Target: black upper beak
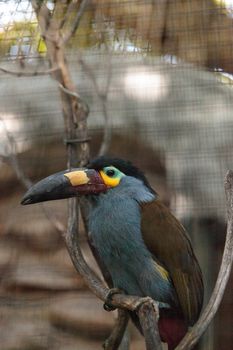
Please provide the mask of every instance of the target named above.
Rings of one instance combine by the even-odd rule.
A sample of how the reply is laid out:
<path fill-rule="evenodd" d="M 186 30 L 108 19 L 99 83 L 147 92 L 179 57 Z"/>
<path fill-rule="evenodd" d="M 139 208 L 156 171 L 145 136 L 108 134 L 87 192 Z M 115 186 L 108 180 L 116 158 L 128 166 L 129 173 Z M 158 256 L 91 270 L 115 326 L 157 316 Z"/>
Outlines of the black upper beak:
<path fill-rule="evenodd" d="M 40 202 L 73 197 L 80 195 L 95 194 L 106 191 L 107 187 L 104 183 L 102 178 L 98 172 L 92 169 L 73 169 L 72 171 L 68 171 L 68 170 L 54 174 L 40 181 L 31 187 L 26 193 L 23 198 L 21 202 L 22 205 L 26 205 Z"/>

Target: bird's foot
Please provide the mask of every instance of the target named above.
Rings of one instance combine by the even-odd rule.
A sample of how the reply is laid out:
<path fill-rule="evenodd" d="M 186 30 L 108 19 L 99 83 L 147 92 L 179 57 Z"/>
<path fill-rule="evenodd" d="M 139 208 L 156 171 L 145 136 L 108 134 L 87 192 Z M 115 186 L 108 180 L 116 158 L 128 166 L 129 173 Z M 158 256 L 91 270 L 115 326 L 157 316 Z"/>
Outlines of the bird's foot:
<path fill-rule="evenodd" d="M 138 300 L 135 304 L 135 310 L 138 311 L 142 304 L 149 302 L 153 302 L 157 307 L 159 309 L 169 309 L 170 307 L 170 305 L 166 303 L 158 301 L 156 301 L 153 299 L 149 297 L 143 297 L 139 299 Z"/>
<path fill-rule="evenodd" d="M 117 308 L 115 307 L 111 304 L 112 300 L 112 296 L 115 294 L 122 294 L 122 290 L 121 290 L 117 288 L 111 288 L 108 293 L 104 304 L 103 303 L 103 308 L 107 311 L 109 312 L 114 310 Z"/>

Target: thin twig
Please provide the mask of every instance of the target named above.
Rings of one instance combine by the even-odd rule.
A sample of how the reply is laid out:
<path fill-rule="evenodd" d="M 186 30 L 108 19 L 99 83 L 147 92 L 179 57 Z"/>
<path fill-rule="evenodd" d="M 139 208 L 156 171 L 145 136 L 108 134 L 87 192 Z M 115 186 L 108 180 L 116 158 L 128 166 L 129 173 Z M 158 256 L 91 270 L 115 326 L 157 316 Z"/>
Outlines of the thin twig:
<path fill-rule="evenodd" d="M 66 228 L 61 221 L 57 219 L 55 214 L 43 203 L 41 203 L 40 206 L 41 206 L 45 216 L 47 216 L 46 217 L 54 227 L 59 234 L 64 235 L 64 233 L 66 230 Z"/>
<path fill-rule="evenodd" d="M 105 120 L 104 131 L 103 139 L 98 153 L 98 156 L 102 156 L 106 154 L 108 151 L 109 150 L 112 136 L 112 131 L 109 119 L 109 117 L 107 109 L 107 103 L 106 99 L 100 99 L 102 100 L 102 104 L 104 119 Z"/>
<path fill-rule="evenodd" d="M 68 44 L 67 43 L 70 39 L 75 33 L 78 28 L 78 27 L 80 23 L 81 17 L 82 19 L 83 14 L 90 2 L 90 0 L 83 0 L 81 3 L 79 10 L 75 18 L 72 26 L 70 30 L 62 40 L 62 44 L 64 45 Z"/>
<path fill-rule="evenodd" d="M 2 67 L 0 67 L 0 71 L 7 74 L 13 75 L 19 77 L 25 77 L 38 76 L 49 75 L 59 70 L 59 68 L 57 67 L 42 71 L 27 72 L 23 71 L 13 71 L 6 69 Z"/>
<path fill-rule="evenodd" d="M 220 305 L 227 283 L 229 279 L 232 266 L 233 258 L 233 172 L 231 169 L 227 174 L 225 180 L 225 186 L 227 206 L 228 220 L 226 240 L 223 254 L 222 261 L 217 280 L 213 292 L 209 301 L 197 323 L 195 325 L 186 335 L 176 349 L 177 350 L 181 350 L 192 349 L 193 347 L 198 341 L 201 336 L 205 331 L 214 317 Z"/>
<path fill-rule="evenodd" d="M 82 66 L 85 72 L 89 78 L 92 82 L 96 93 L 102 105 L 103 114 L 105 123 L 104 126 L 104 133 L 102 142 L 99 150 L 98 155 L 99 156 L 105 155 L 108 151 L 110 146 L 111 141 L 112 131 L 110 123 L 109 116 L 107 108 L 107 101 L 109 90 L 111 79 L 111 66 L 110 59 L 109 59 L 107 72 L 107 82 L 104 91 L 101 90 L 97 83 L 96 78 L 90 66 L 86 64 L 82 58 L 83 57 L 79 57 L 79 62 Z"/>
<path fill-rule="evenodd" d="M 58 85 L 61 90 L 67 94 L 71 96 L 76 98 L 77 100 L 81 100 L 81 99 L 80 95 L 76 92 L 70 90 L 66 88 L 60 83 Z"/>
<path fill-rule="evenodd" d="M 82 67 L 86 74 L 92 82 L 95 90 L 97 94 L 97 95 L 101 95 L 101 92 L 98 85 L 94 74 L 93 71 L 89 65 L 85 62 L 81 56 L 79 58 L 78 56 L 78 61 Z"/>
<path fill-rule="evenodd" d="M 71 1 L 68 6 L 64 15 L 60 22 L 59 27 L 60 31 L 62 29 L 69 17 L 72 12 L 75 8 L 76 7 L 76 3 L 75 3 L 72 1 Z"/>
<path fill-rule="evenodd" d="M 103 112 L 105 124 L 104 127 L 104 133 L 103 138 L 98 154 L 100 156 L 105 155 L 108 151 L 109 150 L 112 136 L 112 130 L 109 116 L 107 106 L 108 92 L 109 94 L 110 85 L 112 76 L 112 72 L 111 57 L 107 44 L 106 46 L 107 51 L 108 55 L 107 66 L 106 72 L 107 76 L 107 82 L 103 93 L 99 95 L 100 98 L 102 102 Z"/>

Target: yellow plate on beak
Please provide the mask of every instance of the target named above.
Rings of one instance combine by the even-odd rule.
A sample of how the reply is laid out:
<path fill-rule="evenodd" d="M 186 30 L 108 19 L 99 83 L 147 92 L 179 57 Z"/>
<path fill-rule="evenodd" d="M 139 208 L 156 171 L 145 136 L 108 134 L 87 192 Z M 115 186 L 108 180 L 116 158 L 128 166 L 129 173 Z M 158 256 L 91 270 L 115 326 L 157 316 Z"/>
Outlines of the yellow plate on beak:
<path fill-rule="evenodd" d="M 77 171 L 72 171 L 64 174 L 69 180 L 72 185 L 73 186 L 77 186 L 87 184 L 89 181 L 89 179 L 85 171 L 81 170 Z"/>

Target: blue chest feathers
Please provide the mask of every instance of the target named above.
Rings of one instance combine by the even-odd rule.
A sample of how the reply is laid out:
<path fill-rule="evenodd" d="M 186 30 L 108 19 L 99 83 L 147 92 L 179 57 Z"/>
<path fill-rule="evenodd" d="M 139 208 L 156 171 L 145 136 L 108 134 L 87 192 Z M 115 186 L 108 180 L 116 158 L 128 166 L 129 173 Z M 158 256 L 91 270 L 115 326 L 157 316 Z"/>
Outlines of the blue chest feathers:
<path fill-rule="evenodd" d="M 122 263 L 127 265 L 132 259 L 137 249 L 141 250 L 140 244 L 143 244 L 140 231 L 140 215 L 139 206 L 135 201 L 127 199 L 123 201 L 119 198 L 115 198 L 110 201 L 102 200 L 101 205 L 99 205 L 92 210 L 89 218 L 89 230 L 95 246 L 101 256 L 107 264 L 107 266 Z"/>

